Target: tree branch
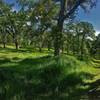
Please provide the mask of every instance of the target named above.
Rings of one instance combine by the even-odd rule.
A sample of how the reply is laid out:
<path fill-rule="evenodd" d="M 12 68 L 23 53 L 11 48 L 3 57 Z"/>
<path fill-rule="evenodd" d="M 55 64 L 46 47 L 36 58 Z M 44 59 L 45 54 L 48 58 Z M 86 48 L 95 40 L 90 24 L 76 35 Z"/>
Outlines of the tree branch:
<path fill-rule="evenodd" d="M 63 19 L 65 20 L 65 19 L 70 17 L 72 15 L 82 2 L 84 2 L 84 0 L 77 0 L 75 4 L 71 10 L 65 15 Z"/>

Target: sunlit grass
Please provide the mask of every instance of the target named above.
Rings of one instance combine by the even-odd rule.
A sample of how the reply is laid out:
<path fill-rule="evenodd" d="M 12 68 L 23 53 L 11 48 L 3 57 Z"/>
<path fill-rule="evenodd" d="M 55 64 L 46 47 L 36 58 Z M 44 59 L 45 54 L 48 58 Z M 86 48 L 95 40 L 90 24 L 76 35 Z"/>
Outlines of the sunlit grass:
<path fill-rule="evenodd" d="M 8 48 L 4 49 L 0 48 L 0 77 L 2 76 L 4 77 L 4 81 L 1 80 L 0 79 L 2 88 L 5 88 L 6 84 L 9 87 L 7 91 L 8 95 L 11 95 L 8 93 L 12 91 L 13 96 L 14 95 L 21 95 L 20 93 L 26 93 L 32 91 L 33 95 L 34 93 L 41 94 L 47 94 L 45 93 L 51 94 L 51 92 L 54 92 L 55 93 L 56 88 L 59 88 L 60 93 L 62 93 L 66 95 L 68 95 L 68 97 L 72 97 L 72 95 L 80 95 L 85 91 L 86 93 L 87 89 L 88 91 L 89 85 L 84 86 L 83 84 L 95 82 L 96 80 L 100 79 L 100 69 L 98 69 L 99 66 L 97 65 L 100 65 L 99 60 L 87 61 L 81 61 L 76 58 L 72 56 L 65 55 L 58 57 L 54 57 L 49 53 L 46 51 L 41 53 L 32 49 L 22 49 L 16 50 L 12 47 L 13 48 Z M 13 92 L 14 90 L 16 92 L 13 95 Z M 30 90 L 28 90 L 26 92 L 26 88 Z M 18 92 L 18 94 L 16 91 L 15 90 L 19 91 Z M 12 89 L 12 90 L 10 89 L 11 87 Z M 30 88 L 31 86 L 31 90 Z"/>

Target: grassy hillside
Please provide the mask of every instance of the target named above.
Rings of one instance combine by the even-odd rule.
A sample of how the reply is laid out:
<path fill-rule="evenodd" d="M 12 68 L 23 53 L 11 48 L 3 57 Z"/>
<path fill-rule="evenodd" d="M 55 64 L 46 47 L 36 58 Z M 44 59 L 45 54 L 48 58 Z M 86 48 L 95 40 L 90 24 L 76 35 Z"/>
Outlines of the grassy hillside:
<path fill-rule="evenodd" d="M 54 58 L 51 54 L 46 51 L 42 53 L 37 52 L 33 50 L 27 49 L 21 49 L 17 51 L 12 48 L 10 48 L 4 49 L 0 48 L 0 96 L 1 100 L 49 100 L 80 100 L 80 98 L 88 98 L 85 100 L 97 100 L 92 98 L 94 98 L 98 97 L 98 93 L 100 92 L 100 80 L 99 82 L 100 76 L 100 60 L 96 60 L 94 59 L 90 61 L 80 61 L 75 58 L 76 57 L 66 55 L 59 57 Z"/>

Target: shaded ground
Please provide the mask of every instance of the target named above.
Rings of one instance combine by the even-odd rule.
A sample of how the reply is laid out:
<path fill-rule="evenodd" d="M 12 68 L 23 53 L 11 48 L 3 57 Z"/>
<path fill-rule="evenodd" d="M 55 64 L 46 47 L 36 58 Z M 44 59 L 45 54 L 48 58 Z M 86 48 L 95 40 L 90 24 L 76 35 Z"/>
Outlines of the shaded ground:
<path fill-rule="evenodd" d="M 49 56 L 45 53 L 40 54 L 32 51 L 29 52 L 24 50 L 24 52 L 22 51 L 16 51 L 18 52 L 9 49 L 5 50 L 1 49 L 0 54 L 0 100 L 100 100 L 100 84 L 99 75 L 100 71 L 99 66 L 97 66 L 93 67 L 88 65 L 83 62 L 77 61 L 77 59 L 69 56 L 67 57 L 61 57 L 60 59 Z M 100 64 L 96 61 L 93 63 L 98 65 Z M 95 80 L 93 79 L 96 77 L 97 77 Z"/>

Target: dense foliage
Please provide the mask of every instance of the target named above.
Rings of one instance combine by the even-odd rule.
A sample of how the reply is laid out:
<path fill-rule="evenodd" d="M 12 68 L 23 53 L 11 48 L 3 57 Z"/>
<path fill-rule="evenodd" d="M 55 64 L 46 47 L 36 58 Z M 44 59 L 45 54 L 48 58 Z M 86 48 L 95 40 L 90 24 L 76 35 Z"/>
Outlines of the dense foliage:
<path fill-rule="evenodd" d="M 31 0 L 29 1 L 18 0 L 17 3 L 19 4 L 20 8 L 19 10 L 13 11 L 12 9 L 13 5 L 6 4 L 5 2 L 1 1 L 0 12 L 0 35 L 1 41 L 0 41 L 5 49 L 7 43 L 8 44 L 13 45 L 14 42 L 16 49 L 23 47 L 32 47 L 39 50 L 41 53 L 43 47 L 44 48 L 48 48 L 48 50 L 54 50 L 54 54 L 57 55 L 62 54 L 60 53 L 65 53 L 73 55 L 76 55 L 78 58 L 83 59 L 84 57 L 88 57 L 90 55 L 94 55 L 98 54 L 99 50 L 95 50 L 94 52 L 94 48 L 96 49 L 100 49 L 99 46 L 98 40 L 99 36 L 96 38 L 95 33 L 95 31 L 91 23 L 78 21 L 75 21 L 76 12 L 79 5 L 80 6 L 86 10 L 86 8 L 87 8 L 95 6 L 95 0 L 94 1 L 88 0 L 90 1 L 85 1 L 83 0 L 83 2 L 77 3 L 77 1 L 69 1 L 67 2 L 66 0 L 63 2 L 62 0 L 60 1 L 54 1 L 50 0 L 46 1 L 47 0 L 36 1 L 32 2 Z M 66 11 L 66 14 L 62 13 Z M 69 15 L 67 15 L 67 12 L 69 12 Z M 73 7 L 76 5 L 78 7 Z M 96 42 L 98 43 L 93 43 Z M 60 10 L 60 14 L 59 12 Z M 66 19 L 67 17 L 67 21 Z"/>
<path fill-rule="evenodd" d="M 4 0 L 0 0 L 0 100 L 84 100 L 96 100 L 100 100 L 100 34 L 96 37 L 96 31 L 91 23 L 84 21 L 79 21 L 76 17 L 80 6 L 83 10 L 87 11 L 96 6 L 96 0 L 16 0 L 15 5 L 6 3 Z M 14 8 L 17 3 L 18 7 L 14 11 Z"/>

